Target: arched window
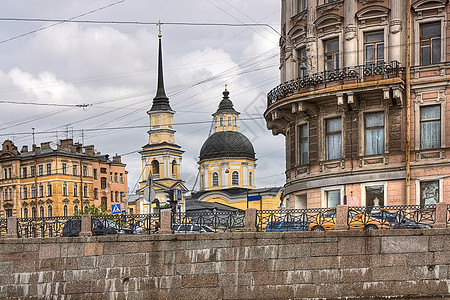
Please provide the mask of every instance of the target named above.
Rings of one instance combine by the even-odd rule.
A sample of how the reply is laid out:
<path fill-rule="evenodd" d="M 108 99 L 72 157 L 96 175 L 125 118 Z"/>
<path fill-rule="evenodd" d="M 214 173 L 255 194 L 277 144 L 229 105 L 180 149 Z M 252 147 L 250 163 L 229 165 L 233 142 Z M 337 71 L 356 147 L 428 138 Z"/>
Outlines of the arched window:
<path fill-rule="evenodd" d="M 157 160 L 153 160 L 151 164 L 152 166 L 152 174 L 155 175 L 159 175 L 159 162 Z"/>
<path fill-rule="evenodd" d="M 172 163 L 172 177 L 175 178 L 176 176 L 176 160 L 173 160 Z"/>
<path fill-rule="evenodd" d="M 68 216 L 68 209 L 67 205 L 64 205 L 63 210 L 63 216 Z"/>
<path fill-rule="evenodd" d="M 251 172 L 249 172 L 249 186 L 253 186 L 253 173 Z"/>
<path fill-rule="evenodd" d="M 28 218 L 28 208 L 24 208 L 24 218 Z"/>
<path fill-rule="evenodd" d="M 44 216 L 44 208 L 42 205 L 40 208 L 40 217 L 43 218 Z"/>
<path fill-rule="evenodd" d="M 35 207 L 33 207 L 32 210 L 32 218 L 36 218 L 37 216 L 37 212 Z"/>
<path fill-rule="evenodd" d="M 214 172 L 212 175 L 212 186 L 219 186 L 219 177 L 217 172 Z"/>
<path fill-rule="evenodd" d="M 239 175 L 238 171 L 233 171 L 232 174 L 232 185 L 239 185 Z"/>
<path fill-rule="evenodd" d="M 78 207 L 76 204 L 74 207 L 74 215 L 78 215 Z"/>
<path fill-rule="evenodd" d="M 48 205 L 48 217 L 52 217 L 53 215 L 52 206 L 50 205 Z"/>

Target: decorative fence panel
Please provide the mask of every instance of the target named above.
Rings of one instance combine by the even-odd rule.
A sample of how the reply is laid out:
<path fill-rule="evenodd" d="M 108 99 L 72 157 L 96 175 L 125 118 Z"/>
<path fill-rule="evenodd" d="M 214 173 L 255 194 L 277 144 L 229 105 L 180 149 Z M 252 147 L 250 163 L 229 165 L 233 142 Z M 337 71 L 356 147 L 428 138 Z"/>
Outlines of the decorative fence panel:
<path fill-rule="evenodd" d="M 336 82 L 341 83 L 348 81 L 360 82 L 378 80 L 384 78 L 400 77 L 402 70 L 398 61 L 392 61 L 376 64 L 369 64 L 349 67 L 322 72 L 317 73 L 290 80 L 279 85 L 268 93 L 267 100 L 267 107 L 279 100 L 296 93 L 305 88 L 316 88 L 320 85 L 324 85 L 325 88 L 328 83 Z"/>
<path fill-rule="evenodd" d="M 320 224 L 321 213 L 328 209 L 319 208 L 315 209 L 291 209 L 269 210 L 257 210 L 257 231 L 305 231 L 309 230 L 309 225 L 315 222 Z"/>
<path fill-rule="evenodd" d="M 93 231 L 96 225 L 102 223 L 103 226 L 108 226 L 119 233 L 146 234 L 157 233 L 160 227 L 160 213 L 152 213 L 150 214 L 135 214 L 127 215 L 123 214 L 111 215 L 99 217 L 93 217 Z"/>
<path fill-rule="evenodd" d="M 55 237 L 60 236 L 60 232 L 62 229 L 66 221 L 70 219 L 79 219 L 79 216 L 66 216 L 62 217 L 55 217 L 33 218 L 18 218 L 18 231 L 19 237 L 26 238 L 40 238 Z"/>
<path fill-rule="evenodd" d="M 224 232 L 243 231 L 245 224 L 245 212 L 231 212 L 219 211 L 217 212 L 198 212 L 178 213 L 173 216 L 173 228 L 175 233 L 197 233 L 220 232 Z"/>

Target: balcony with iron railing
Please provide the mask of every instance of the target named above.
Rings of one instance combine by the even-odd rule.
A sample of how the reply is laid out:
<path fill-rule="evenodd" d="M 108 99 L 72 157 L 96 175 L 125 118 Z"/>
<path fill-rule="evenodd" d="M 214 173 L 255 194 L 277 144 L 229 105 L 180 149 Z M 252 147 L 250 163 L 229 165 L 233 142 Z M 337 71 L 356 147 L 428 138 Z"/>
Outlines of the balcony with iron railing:
<path fill-rule="evenodd" d="M 373 64 L 368 64 L 338 69 L 311 74 L 290 80 L 279 85 L 270 91 L 267 96 L 267 107 L 292 95 L 305 93 L 325 89 L 329 87 L 347 84 L 357 83 L 372 82 L 375 84 L 384 79 L 401 78 L 404 73 L 403 69 L 398 61 L 392 61 Z"/>

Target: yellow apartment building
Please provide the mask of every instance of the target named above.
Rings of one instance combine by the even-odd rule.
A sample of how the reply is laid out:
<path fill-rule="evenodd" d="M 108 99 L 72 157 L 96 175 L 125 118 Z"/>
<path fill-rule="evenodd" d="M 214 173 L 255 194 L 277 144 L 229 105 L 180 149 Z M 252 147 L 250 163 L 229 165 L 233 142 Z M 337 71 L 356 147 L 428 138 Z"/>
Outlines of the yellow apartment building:
<path fill-rule="evenodd" d="M 118 182 L 109 183 L 115 201 L 116 191 L 121 194 L 127 187 L 125 164 L 120 163 L 120 157 L 115 157 L 111 162 L 106 157 L 94 152 L 94 146 L 84 146 L 79 143 L 73 143 L 73 139 L 66 139 L 57 144 L 50 142 L 41 143 L 40 147 L 33 145 L 31 149 L 24 145 L 20 152 L 11 140 L 4 140 L 0 154 L 0 218 L 12 216 L 27 218 L 61 216 L 68 216 L 73 215 L 93 204 L 97 206 L 101 204 L 101 191 L 97 189 L 101 184 L 100 170 L 105 167 L 112 175 L 114 181 L 116 172 L 118 176 Z M 118 196 L 118 200 L 126 201 L 126 191 L 123 197 Z M 123 182 L 120 181 L 120 174 L 123 174 Z M 106 198 L 110 199 L 110 192 Z M 107 204 L 112 202 L 107 200 Z"/>

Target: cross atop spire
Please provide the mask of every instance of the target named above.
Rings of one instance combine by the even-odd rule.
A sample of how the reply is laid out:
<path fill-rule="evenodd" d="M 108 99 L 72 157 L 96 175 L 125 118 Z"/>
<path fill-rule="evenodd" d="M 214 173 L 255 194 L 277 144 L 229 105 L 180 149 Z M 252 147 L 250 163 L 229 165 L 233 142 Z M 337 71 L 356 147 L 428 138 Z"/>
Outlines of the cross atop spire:
<path fill-rule="evenodd" d="M 150 110 L 151 111 L 172 111 L 172 110 L 169 103 L 169 98 L 166 96 L 164 87 L 163 72 L 162 48 L 161 41 L 161 37 L 162 37 L 161 33 L 158 34 L 159 40 L 159 44 L 158 67 L 158 75 L 157 92 L 155 97 L 153 100 L 153 104 Z M 161 22 L 158 23 L 160 29 Z M 159 32 L 161 32 L 160 30 L 159 28 Z"/>
<path fill-rule="evenodd" d="M 159 39 L 161 39 L 162 35 L 161 30 L 161 26 L 162 24 L 160 20 L 159 21 L 156 25 L 159 27 L 158 30 L 159 33 L 158 34 Z"/>

